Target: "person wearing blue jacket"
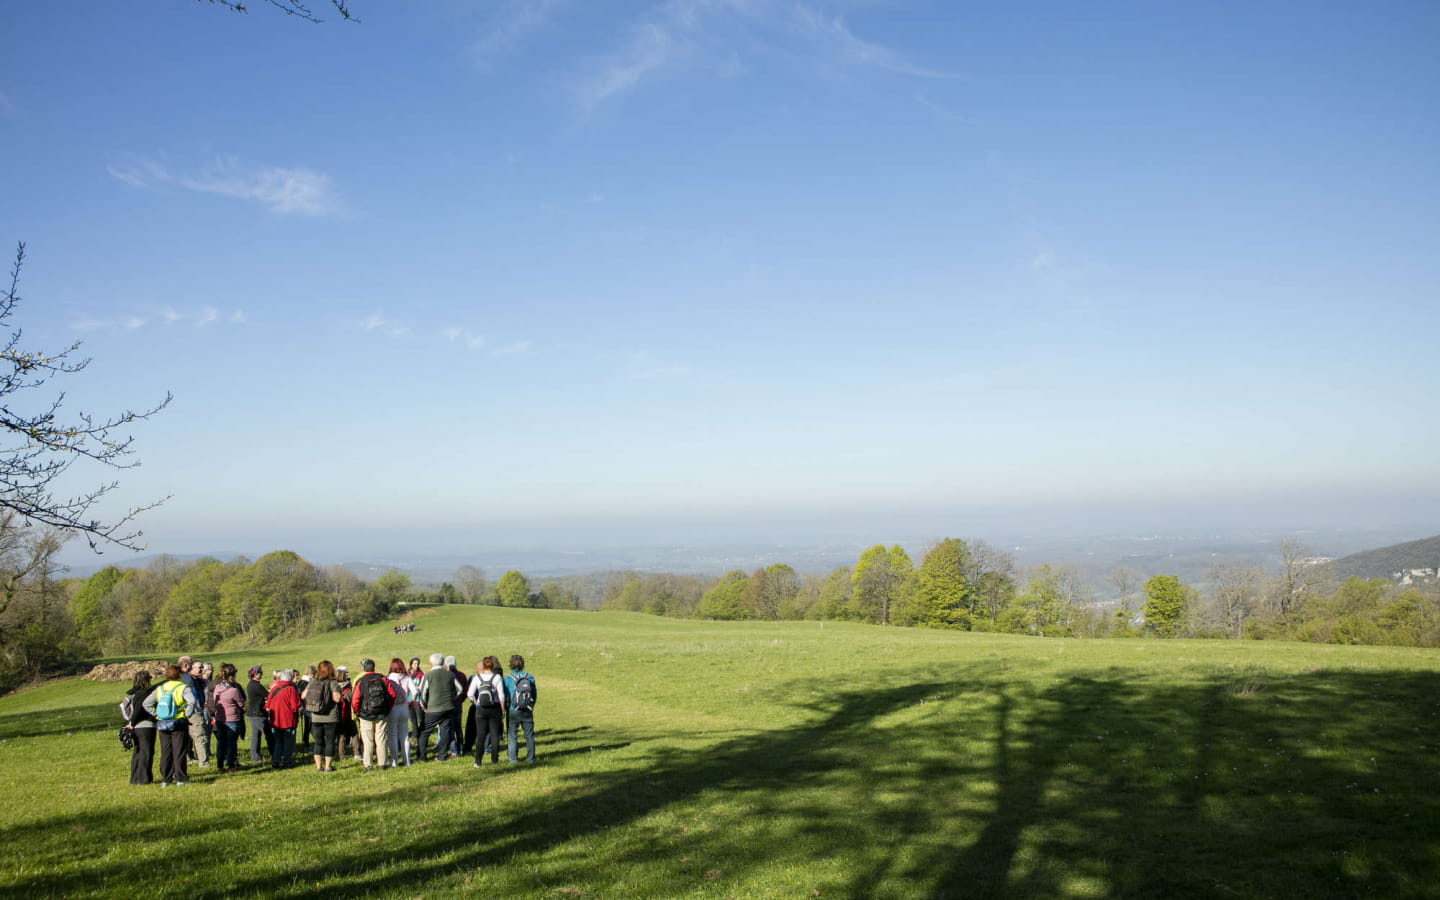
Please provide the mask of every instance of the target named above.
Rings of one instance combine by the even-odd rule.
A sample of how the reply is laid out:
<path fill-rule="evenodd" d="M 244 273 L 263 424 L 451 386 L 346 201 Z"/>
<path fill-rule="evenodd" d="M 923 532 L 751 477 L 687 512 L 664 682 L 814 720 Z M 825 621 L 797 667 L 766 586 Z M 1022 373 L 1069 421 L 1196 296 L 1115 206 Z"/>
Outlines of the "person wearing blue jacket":
<path fill-rule="evenodd" d="M 523 729 L 527 752 L 526 764 L 534 764 L 536 760 L 533 710 L 536 698 L 536 685 L 534 677 L 524 670 L 525 662 L 523 657 L 517 654 L 510 657 L 509 662 L 510 673 L 505 676 L 504 682 L 508 700 L 509 714 L 507 718 L 507 729 L 508 745 L 507 762 L 513 764 L 518 762 L 517 729 Z"/>

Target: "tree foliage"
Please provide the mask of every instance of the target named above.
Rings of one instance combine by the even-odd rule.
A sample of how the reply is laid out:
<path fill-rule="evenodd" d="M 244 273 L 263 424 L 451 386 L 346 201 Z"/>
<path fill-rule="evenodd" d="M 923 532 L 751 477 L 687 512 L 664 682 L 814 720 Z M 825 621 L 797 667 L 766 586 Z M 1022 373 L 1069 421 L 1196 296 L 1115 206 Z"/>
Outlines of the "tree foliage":
<path fill-rule="evenodd" d="M 908 597 L 912 568 L 910 557 L 899 544 L 887 549 L 884 545 L 876 545 L 861 553 L 852 573 L 853 592 L 850 607 L 853 619 L 878 624 L 891 624 L 892 616 Z"/>
<path fill-rule="evenodd" d="M 528 581 L 523 574 L 515 570 L 508 570 L 499 580 L 497 587 L 501 606 L 514 607 L 526 607 L 530 605 L 530 589 Z"/>
<path fill-rule="evenodd" d="M 412 597 L 409 577 L 393 570 L 368 585 L 342 566 L 321 571 L 295 553 L 281 550 L 252 562 L 242 558 L 225 563 L 209 557 L 184 563 L 162 555 L 144 569 L 105 568 L 84 581 L 76 579 L 72 592 L 61 591 L 63 616 L 49 618 L 50 642 L 75 657 L 160 652 L 202 652 L 223 643 L 258 644 L 272 639 L 304 637 L 324 631 L 381 621 L 393 615 L 397 605 Z M 0 553 L 0 570 L 7 574 L 18 597 L 45 579 L 30 566 L 13 564 Z M 0 652 L 11 644 L 0 630 Z"/>
<path fill-rule="evenodd" d="M 744 618 L 746 613 L 741 599 L 746 592 L 749 578 L 743 570 L 732 570 L 724 575 L 719 582 L 704 593 L 696 610 L 696 616 L 700 618 L 720 620 L 732 620 Z"/>
<path fill-rule="evenodd" d="M 935 627 L 953 627 L 970 629 L 976 613 L 976 594 L 970 582 L 970 574 L 974 567 L 974 561 L 968 545 L 963 540 L 948 538 L 935 543 L 925 554 L 918 572 L 915 610 L 913 618 L 917 624 Z"/>
<path fill-rule="evenodd" d="M 1159 637 L 1175 637 L 1179 635 L 1186 615 L 1190 591 L 1175 575 L 1156 575 L 1146 581 L 1143 589 L 1146 599 L 1142 610 L 1147 630 Z"/>

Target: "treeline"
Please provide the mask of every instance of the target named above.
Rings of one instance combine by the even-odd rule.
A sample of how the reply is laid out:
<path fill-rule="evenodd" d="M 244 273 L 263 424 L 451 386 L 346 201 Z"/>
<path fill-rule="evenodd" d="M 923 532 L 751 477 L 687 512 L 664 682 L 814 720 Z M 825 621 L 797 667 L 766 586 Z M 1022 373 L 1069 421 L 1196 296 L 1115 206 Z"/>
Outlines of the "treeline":
<path fill-rule="evenodd" d="M 502 606 L 520 608 L 563 609 L 579 609 L 582 604 L 581 592 L 585 579 L 593 576 L 570 576 L 548 579 L 536 586 L 518 570 L 506 571 L 497 582 L 490 583 L 482 569 L 467 564 L 457 569 L 450 581 L 441 583 L 432 590 L 423 588 L 415 593 L 416 602 Z"/>
<path fill-rule="evenodd" d="M 1319 642 L 1440 646 L 1440 590 L 1351 577 L 1340 582 L 1304 548 L 1286 540 L 1277 565 L 1227 563 L 1213 567 L 1198 585 L 1122 567 L 1110 573 L 1102 598 L 1073 567 L 1047 565 L 1020 572 L 1012 556 L 983 542 L 946 538 L 928 547 L 917 566 L 903 547 L 876 545 L 827 575 L 801 574 L 784 564 L 708 577 L 629 572 L 558 577 L 534 584 L 519 571 L 508 571 L 492 585 L 478 568 L 463 565 L 449 582 L 417 589 L 406 574 L 391 570 L 368 583 L 342 566 L 318 568 L 291 551 L 275 552 L 256 559 L 182 561 L 162 556 L 143 569 L 106 568 L 85 579 L 59 579 L 54 558 L 63 541 L 50 531 L 20 527 L 0 516 L 0 692 L 43 673 L 94 657 L 206 651 L 222 643 L 252 645 L 386 620 L 403 605 L 424 602 L 480 604 L 529 608 L 601 608 L 716 620 L 827 620 L 1052 636 L 1117 637 L 1131 636 L 1284 639 Z"/>
<path fill-rule="evenodd" d="M 752 619 L 795 619 L 842 620 L 888 625 L 962 628 L 972 630 L 1007 630 L 1055 634 L 1073 632 L 1086 601 L 1079 573 L 1066 568 L 1042 567 L 1021 580 L 1012 556 L 983 542 L 949 538 L 928 548 L 918 567 L 903 547 L 877 545 L 862 552 L 853 566 L 840 567 L 826 576 L 798 574 L 790 565 L 776 564 L 747 573 L 736 569 L 717 579 L 666 574 L 623 573 L 612 578 L 602 597 L 602 608 L 721 620 Z"/>
<path fill-rule="evenodd" d="M 581 601 L 576 588 L 559 579 L 535 586 L 519 571 L 509 571 L 492 585 L 475 566 L 462 566 L 449 583 L 419 587 L 405 574 L 392 569 L 368 583 L 344 566 L 317 567 L 291 551 L 278 551 L 253 560 L 204 558 L 187 562 L 163 555 L 143 568 L 106 567 L 87 578 L 58 578 L 54 557 L 63 542 L 55 535 L 0 520 L 0 692 L 27 680 L 95 657 L 204 652 L 221 644 L 253 646 L 277 639 L 303 638 L 327 631 L 388 620 L 404 606 L 419 603 L 469 603 L 531 608 L 579 608 Z"/>
<path fill-rule="evenodd" d="M 1307 549 L 1286 540 L 1277 565 L 1227 563 L 1213 567 L 1200 584 L 1190 585 L 1171 575 L 1146 576 L 1123 566 L 1110 573 L 1101 597 L 1074 567 L 1045 565 L 1019 572 L 1012 556 L 983 542 L 947 538 L 928 547 L 917 566 L 903 547 L 878 545 L 865 550 L 853 564 L 824 575 L 802 575 L 786 564 L 728 572 L 721 578 L 628 572 L 613 575 L 603 591 L 601 607 L 667 616 L 723 620 L 840 620 L 889 625 L 949 628 L 1051 636 L 1291 639 L 1318 642 L 1440 646 L 1440 595 L 1432 588 L 1401 587 L 1382 580 L 1333 580 Z"/>
<path fill-rule="evenodd" d="M 254 645 L 278 638 L 299 638 L 330 630 L 381 621 L 393 616 L 399 605 L 418 599 L 407 576 L 392 571 L 367 584 L 344 567 L 319 568 L 290 551 L 273 552 L 253 561 L 243 558 L 225 562 L 210 557 L 186 562 L 162 555 L 144 569 L 108 567 L 85 579 L 59 579 L 53 558 L 61 543 L 53 536 L 23 528 L 7 528 L 0 527 L 0 691 L 32 678 L 95 657 L 156 653 L 203 652 L 223 642 Z"/>

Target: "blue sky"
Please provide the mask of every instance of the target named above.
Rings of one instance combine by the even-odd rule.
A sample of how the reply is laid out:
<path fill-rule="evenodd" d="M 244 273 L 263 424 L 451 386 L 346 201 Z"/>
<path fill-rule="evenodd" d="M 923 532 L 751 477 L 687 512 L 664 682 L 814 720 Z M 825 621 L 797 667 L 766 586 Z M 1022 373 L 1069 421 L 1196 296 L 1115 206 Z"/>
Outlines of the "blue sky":
<path fill-rule="evenodd" d="M 305 24 L 255 2 L 249 14 L 174 2 L 5 4 L 0 120 L 7 138 L 0 238 L 28 243 L 21 320 L 28 341 L 50 347 L 79 337 L 95 364 L 67 384 L 71 408 L 113 412 L 175 393 L 173 407 L 134 432 L 142 468 L 124 473 L 117 504 L 174 495 L 142 522 L 152 550 L 262 552 L 284 546 L 330 559 L 394 550 L 836 535 L 892 541 L 919 530 L 982 538 L 990 527 L 1146 530 L 1181 525 L 1397 525 L 1440 531 L 1436 335 L 1440 323 L 1440 8 L 1433 3 L 969 4 L 915 0 L 671 0 L 667 2 L 353 2 L 361 23 Z"/>

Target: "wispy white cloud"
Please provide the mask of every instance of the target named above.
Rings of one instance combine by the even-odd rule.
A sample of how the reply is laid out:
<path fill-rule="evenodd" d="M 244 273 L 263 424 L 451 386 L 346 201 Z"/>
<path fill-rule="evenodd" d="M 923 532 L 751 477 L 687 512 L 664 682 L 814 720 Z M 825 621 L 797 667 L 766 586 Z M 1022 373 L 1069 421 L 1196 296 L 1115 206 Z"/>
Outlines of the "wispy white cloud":
<path fill-rule="evenodd" d="M 180 311 L 168 306 L 162 309 L 160 315 L 165 324 L 187 323 L 198 327 L 210 325 L 221 321 L 221 311 L 214 306 L 204 305 L 197 310 L 191 311 Z M 246 320 L 243 311 L 235 310 L 224 320 L 230 324 L 243 324 Z"/>
<path fill-rule="evenodd" d="M 790 11 L 798 33 L 814 41 L 826 55 L 856 65 L 878 67 L 898 74 L 927 79 L 949 79 L 959 77 L 953 74 L 931 70 L 915 65 L 897 51 L 857 37 L 840 16 L 823 14 L 805 4 L 795 4 Z"/>
<path fill-rule="evenodd" d="M 357 322 L 358 326 L 365 331 L 393 337 L 405 336 L 411 333 L 410 328 L 397 321 L 386 316 L 379 312 L 375 312 Z"/>
<path fill-rule="evenodd" d="M 960 114 L 950 107 L 933 99 L 925 94 L 921 93 L 915 96 L 916 102 L 935 113 L 939 118 L 972 124 L 977 123 L 976 119 Z"/>
<path fill-rule="evenodd" d="M 499 346 L 492 346 L 486 338 L 465 328 L 452 326 L 442 330 L 441 334 L 447 339 L 473 351 L 481 351 L 493 357 L 513 356 L 527 353 L 533 348 L 533 340 L 522 340 Z"/>
<path fill-rule="evenodd" d="M 148 188 L 161 184 L 169 183 L 173 179 L 166 170 L 156 162 L 143 160 L 121 167 L 107 167 L 108 173 L 113 177 L 128 185 L 138 188 Z"/>
<path fill-rule="evenodd" d="M 1029 268 L 1036 278 L 1053 286 L 1078 287 L 1087 279 L 1104 271 L 1104 265 L 1090 256 L 1077 251 L 1060 251 L 1047 244 L 1032 253 L 1029 262 Z"/>
<path fill-rule="evenodd" d="M 574 82 L 574 98 L 585 111 L 625 94 L 665 70 L 688 64 L 702 67 L 721 77 L 733 77 L 747 70 L 745 58 L 780 51 L 788 55 L 798 54 L 820 68 L 853 67 L 877 68 L 905 76 L 930 79 L 958 77 L 917 65 L 898 51 L 857 36 L 839 14 L 824 12 L 808 3 L 789 0 L 665 0 L 629 26 L 624 42 L 592 65 Z"/>
<path fill-rule="evenodd" d="M 145 189 L 172 186 L 203 193 L 209 193 L 257 202 L 273 212 L 317 216 L 343 212 L 344 206 L 336 195 L 329 175 L 308 169 L 267 166 L 247 167 L 234 158 L 222 158 L 214 161 L 198 174 L 176 173 L 155 160 L 141 160 L 122 166 L 107 167 L 108 173 L 129 186 Z"/>
<path fill-rule="evenodd" d="M 627 378 L 638 379 L 651 379 L 677 377 L 688 375 L 693 372 L 693 367 L 659 359 L 647 351 L 638 351 L 627 355 L 624 372 Z"/>
<path fill-rule="evenodd" d="M 469 349 L 476 350 L 486 347 L 487 342 L 483 336 L 462 328 L 453 326 L 443 329 L 442 333 L 448 340 L 458 343 Z"/>
<path fill-rule="evenodd" d="M 194 327 L 203 327 L 213 325 L 235 325 L 246 324 L 248 319 L 244 311 L 236 309 L 227 314 L 208 304 L 195 309 L 177 309 L 172 306 L 164 306 L 149 314 L 123 314 L 107 317 L 83 317 L 72 321 L 72 327 L 83 332 L 110 331 L 134 331 L 152 325 L 174 326 L 187 324 Z"/>
<path fill-rule="evenodd" d="M 490 351 L 492 356 L 511 356 L 527 353 L 532 349 L 533 343 L 531 340 L 523 340 L 502 346 Z"/>
<path fill-rule="evenodd" d="M 550 19 L 554 10 L 560 5 L 560 0 L 507 0 L 496 6 L 485 32 L 473 45 L 472 50 L 477 60 L 484 63 L 508 51 L 518 44 L 528 35 L 544 26 Z"/>

